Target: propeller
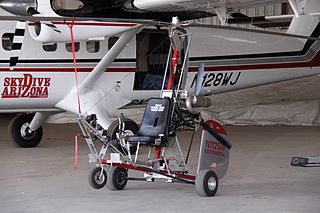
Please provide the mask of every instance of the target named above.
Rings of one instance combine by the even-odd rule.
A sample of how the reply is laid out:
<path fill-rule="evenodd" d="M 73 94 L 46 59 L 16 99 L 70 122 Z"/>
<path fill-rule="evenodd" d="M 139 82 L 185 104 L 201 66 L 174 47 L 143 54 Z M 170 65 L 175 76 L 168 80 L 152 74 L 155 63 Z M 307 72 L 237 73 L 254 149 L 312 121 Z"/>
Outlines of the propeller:
<path fill-rule="evenodd" d="M 204 69 L 205 65 L 204 63 L 200 63 L 198 69 L 197 77 L 196 79 L 195 86 L 195 90 L 194 94 L 197 96 L 199 96 L 201 92 L 203 79 L 204 73 Z"/>
<path fill-rule="evenodd" d="M 26 28 L 26 19 L 22 19 L 22 20 L 19 19 L 16 24 L 15 32 L 13 37 L 11 50 L 13 54 L 12 55 L 9 60 L 9 64 L 10 70 L 13 70 L 14 68 L 17 64 L 19 60 L 20 54 L 21 56 L 21 51 L 24 39 Z M 26 9 L 26 13 L 32 17 L 40 15 L 40 12 L 35 9 L 35 7 L 29 7 Z M 61 31 L 57 29 L 55 25 L 50 22 L 46 21 L 44 24 L 46 25 L 56 32 L 61 33 Z M 2 7 L 4 6 L 0 4 L 0 6 L 4 9 L 8 9 Z M 16 16 L 16 19 L 20 17 L 21 16 Z M 14 11 L 10 11 L 8 12 L 12 12 Z"/>

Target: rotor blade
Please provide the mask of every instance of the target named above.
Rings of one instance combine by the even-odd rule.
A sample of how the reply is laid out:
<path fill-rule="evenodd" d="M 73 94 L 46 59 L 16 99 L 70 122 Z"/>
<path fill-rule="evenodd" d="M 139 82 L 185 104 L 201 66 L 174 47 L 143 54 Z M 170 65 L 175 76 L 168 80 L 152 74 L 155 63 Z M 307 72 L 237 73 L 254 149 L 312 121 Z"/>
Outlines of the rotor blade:
<path fill-rule="evenodd" d="M 197 27 L 205 28 L 218 29 L 235 31 L 240 32 L 249 32 L 267 35 L 275 35 L 279 36 L 295 38 L 302 39 L 316 40 L 320 40 L 320 38 L 294 34 L 285 33 L 272 31 L 268 31 L 253 29 L 245 28 L 233 27 L 229 26 L 211 25 L 205 24 L 191 23 L 187 23 L 185 24 L 181 24 L 182 26 Z"/>
<path fill-rule="evenodd" d="M 52 16 L 38 16 L 40 15 L 32 16 L 1 16 L 0 14 L 0 20 L 11 21 L 9 20 L 15 21 L 19 20 L 35 22 L 44 21 L 74 21 L 72 20 L 79 21 L 92 21 L 109 22 L 113 22 L 132 23 L 141 24 L 157 26 L 168 26 L 172 24 L 169 22 L 155 21 L 151 20 L 135 19 L 125 19 L 111 18 L 107 18 L 77 17 L 72 17 Z"/>
<path fill-rule="evenodd" d="M 202 127 L 210 134 L 215 138 L 224 146 L 228 149 L 230 150 L 232 146 L 232 144 L 218 133 L 216 130 L 212 129 L 209 125 L 204 122 L 202 122 Z"/>
<path fill-rule="evenodd" d="M 10 69 L 13 69 L 16 65 L 18 63 L 19 57 L 21 53 L 21 50 L 24 38 L 25 32 L 25 28 L 26 24 L 25 21 L 17 21 L 16 27 L 12 43 L 11 51 L 13 52 L 13 56 L 10 57 L 10 59 L 9 63 Z"/>
<path fill-rule="evenodd" d="M 204 69 L 205 65 L 204 63 L 200 63 L 198 69 L 198 70 L 195 86 L 195 93 L 194 93 L 197 97 L 200 94 L 202 87 L 203 78 L 204 74 Z"/>
<path fill-rule="evenodd" d="M 76 17 L 46 16 L 40 16 L 0 16 L 0 20 L 16 20 L 14 21 L 20 20 L 36 22 L 43 21 L 70 21 L 74 20 L 79 21 L 92 21 L 109 22 L 113 22 L 132 23 L 148 25 L 157 26 L 170 26 L 173 24 L 169 22 L 156 21 L 152 20 L 134 19 L 129 19 L 107 18 L 103 18 L 81 17 Z M 274 35 L 301 39 L 320 40 L 320 38 L 306 36 L 279 32 L 272 31 L 268 31 L 253 29 L 235 27 L 227 26 L 214 25 L 194 23 L 186 22 L 182 22 L 180 25 L 183 27 L 196 27 L 216 29 L 231 30 L 239 32 L 250 32 L 268 35 Z"/>

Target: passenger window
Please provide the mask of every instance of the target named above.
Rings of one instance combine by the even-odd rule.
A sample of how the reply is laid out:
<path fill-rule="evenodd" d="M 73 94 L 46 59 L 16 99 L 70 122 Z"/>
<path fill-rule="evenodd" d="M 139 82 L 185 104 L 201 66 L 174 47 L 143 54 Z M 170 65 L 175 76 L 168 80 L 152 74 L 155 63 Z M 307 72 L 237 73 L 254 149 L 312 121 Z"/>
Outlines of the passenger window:
<path fill-rule="evenodd" d="M 117 41 L 119 38 L 120 37 L 113 36 L 109 38 L 108 41 L 108 49 L 110 50 Z"/>
<path fill-rule="evenodd" d="M 12 45 L 13 41 L 14 33 L 4 33 L 2 36 L 2 46 L 4 50 L 6 50 L 10 51 L 12 49 Z"/>
<path fill-rule="evenodd" d="M 87 41 L 86 44 L 86 48 L 89 53 L 95 53 L 99 51 L 100 49 L 100 42 L 98 41 Z"/>
<path fill-rule="evenodd" d="M 53 52 L 57 50 L 57 43 L 44 43 L 43 45 L 43 49 L 47 52 Z"/>
<path fill-rule="evenodd" d="M 66 43 L 66 49 L 68 52 L 72 52 L 72 43 Z M 75 52 L 78 52 L 80 48 L 80 42 L 76 42 L 74 43 L 75 47 Z"/>

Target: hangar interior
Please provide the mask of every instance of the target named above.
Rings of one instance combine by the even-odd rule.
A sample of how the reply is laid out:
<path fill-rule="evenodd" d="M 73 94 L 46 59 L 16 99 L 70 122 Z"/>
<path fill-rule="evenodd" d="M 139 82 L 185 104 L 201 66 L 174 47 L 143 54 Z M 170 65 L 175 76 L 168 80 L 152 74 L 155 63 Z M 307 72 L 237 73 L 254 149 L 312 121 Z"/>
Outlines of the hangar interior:
<path fill-rule="evenodd" d="M 319 141 L 320 135 L 320 76 L 313 76 L 284 82 L 215 95 L 210 98 L 214 106 L 203 112 L 204 117 L 215 118 L 227 127 L 228 137 L 233 144 L 230 159 L 230 168 L 225 178 L 220 182 L 218 194 L 212 198 L 202 198 L 197 196 L 192 185 L 178 184 L 166 184 L 164 180 L 151 183 L 130 181 L 124 191 L 94 190 L 87 183 L 88 172 L 93 165 L 88 163 L 88 149 L 85 143 L 80 142 L 78 149 L 78 168 L 74 168 L 75 148 L 74 136 L 80 132 L 73 114 L 61 113 L 50 117 L 44 127 L 45 131 L 44 140 L 39 147 L 28 149 L 18 148 L 8 141 L 7 130 L 11 117 L 10 115 L 0 115 L 0 208 L 3 213 L 38 212 L 76 212 L 81 213 L 97 211 L 120 212 L 176 212 L 180 211 L 189 212 L 289 212 L 319 212 L 320 191 L 319 182 L 320 172 L 319 168 L 303 168 L 290 166 L 291 156 L 319 156 L 320 145 Z M 249 16 L 292 14 L 291 8 L 286 4 L 278 4 L 242 10 L 240 12 Z M 200 141 L 201 129 L 196 134 L 190 155 L 190 174 L 196 171 Z M 122 112 L 127 117 L 140 122 L 144 108 L 116 110 L 112 115 L 115 119 Z M 188 149 L 191 133 L 178 135 L 184 154 Z M 195 20 L 202 23 L 217 24 L 221 23 L 217 17 Z M 284 28 L 271 28 L 276 31 Z M 242 27 L 253 27 L 246 25 Z"/>

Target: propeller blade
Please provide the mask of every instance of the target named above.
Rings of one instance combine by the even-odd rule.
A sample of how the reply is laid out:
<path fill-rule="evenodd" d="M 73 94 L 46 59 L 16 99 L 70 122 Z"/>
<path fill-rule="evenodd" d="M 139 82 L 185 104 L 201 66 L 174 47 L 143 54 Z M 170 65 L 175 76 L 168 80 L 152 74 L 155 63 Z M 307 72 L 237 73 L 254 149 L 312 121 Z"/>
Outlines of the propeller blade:
<path fill-rule="evenodd" d="M 203 78 L 204 74 L 204 69 L 205 65 L 204 63 L 200 63 L 198 69 L 198 70 L 195 86 L 195 90 L 194 94 L 197 96 L 200 95 L 202 87 Z"/>
<path fill-rule="evenodd" d="M 45 22 L 42 24 L 44 24 L 54 31 L 60 33 L 62 32 L 51 22 Z"/>
<path fill-rule="evenodd" d="M 17 21 L 16 27 L 13 39 L 11 51 L 13 52 L 13 56 L 10 57 L 9 65 L 11 70 L 17 65 L 19 58 L 20 55 L 25 33 L 25 28 L 26 24 L 25 21 Z"/>

